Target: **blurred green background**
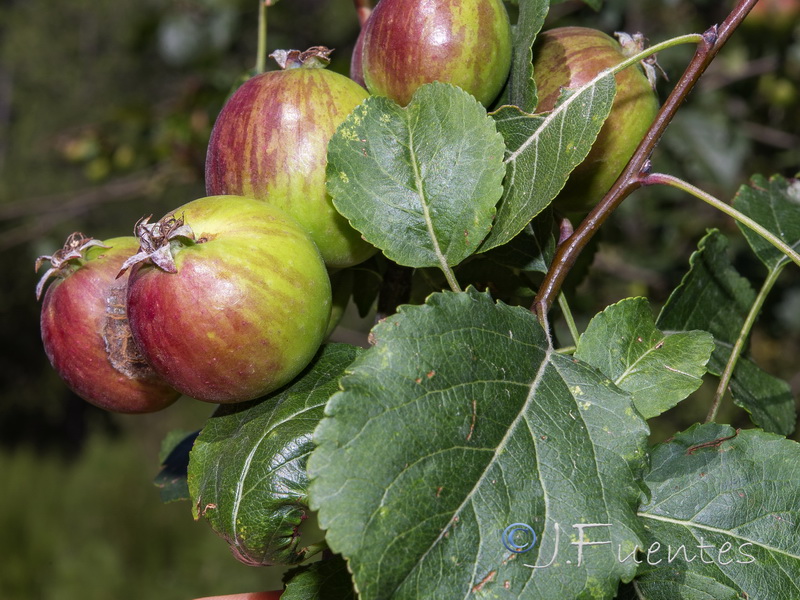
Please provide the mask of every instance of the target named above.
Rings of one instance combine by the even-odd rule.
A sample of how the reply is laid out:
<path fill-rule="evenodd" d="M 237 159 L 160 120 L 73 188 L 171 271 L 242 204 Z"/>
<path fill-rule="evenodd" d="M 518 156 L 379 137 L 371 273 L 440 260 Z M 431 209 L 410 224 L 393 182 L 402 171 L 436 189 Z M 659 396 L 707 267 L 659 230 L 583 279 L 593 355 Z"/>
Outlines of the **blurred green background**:
<path fill-rule="evenodd" d="M 193 523 L 187 502 L 163 505 L 151 480 L 157 472 L 159 443 L 169 430 L 198 430 L 214 407 L 185 399 L 160 414 L 131 417 L 105 414 L 73 396 L 53 373 L 40 346 L 33 266 L 36 256 L 56 250 L 70 232 L 79 230 L 98 239 L 130 234 L 138 217 L 161 214 L 203 194 L 203 162 L 213 121 L 235 81 L 255 64 L 257 0 L 4 0 L 0 5 L 0 349 L 0 596 L 3 600 L 143 598 L 171 599 L 279 587 L 281 569 L 243 567 L 204 523 Z M 800 26 L 798 18 L 751 19 L 731 40 L 673 124 L 654 157 L 655 168 L 681 176 L 727 200 L 752 173 L 794 175 L 800 168 Z M 580 326 L 605 305 L 627 296 L 647 294 L 657 307 L 680 280 L 699 238 L 709 226 L 731 233 L 734 264 L 758 285 L 765 275 L 728 218 L 674 191 L 649 188 L 633 195 L 605 227 L 597 254 L 573 300 Z M 705 28 L 723 18 L 733 1 L 610 0 L 598 15 L 575 0 L 555 5 L 548 25 L 583 24 L 608 31 L 641 31 L 652 41 Z M 324 45 L 335 48 L 333 68 L 346 74 L 358 24 L 351 0 L 285 0 L 269 10 L 269 50 Z M 800 389 L 800 275 L 790 267 L 781 279 L 753 336 L 753 355 L 764 368 Z M 706 406 L 700 401 L 665 416 L 664 431 L 685 426 L 705 416 Z M 692 51 L 682 47 L 658 57 L 672 82 L 678 78 Z M 739 423 L 743 415 L 731 408 L 720 418 Z M 663 79 L 658 86 L 663 99 L 671 84 Z"/>

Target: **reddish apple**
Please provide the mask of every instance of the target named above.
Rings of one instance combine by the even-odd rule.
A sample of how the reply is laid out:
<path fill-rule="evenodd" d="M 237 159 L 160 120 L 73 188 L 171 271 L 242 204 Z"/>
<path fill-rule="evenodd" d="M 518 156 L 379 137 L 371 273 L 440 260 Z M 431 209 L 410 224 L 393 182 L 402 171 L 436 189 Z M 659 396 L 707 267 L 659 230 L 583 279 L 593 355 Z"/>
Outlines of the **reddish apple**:
<path fill-rule="evenodd" d="M 501 0 L 381 0 L 375 8 L 365 26 L 362 60 L 364 81 L 372 94 L 387 96 L 405 107 L 419 86 L 435 81 L 453 84 L 469 92 L 485 105 L 489 105 L 499 94 L 507 78 L 511 63 L 512 36 L 507 12 Z"/>
<path fill-rule="evenodd" d="M 52 264 L 37 287 L 37 297 L 41 296 L 44 286 L 50 277 L 56 277 L 44 294 L 40 323 L 44 349 L 52 365 L 69 387 L 79 396 L 100 408 L 119 413 L 143 413 L 156 411 L 171 405 L 181 395 L 155 374 L 134 343 L 128 323 L 125 298 L 127 278 L 115 279 L 123 262 L 137 251 L 138 243 L 135 237 L 114 238 L 101 242 L 74 232 L 68 239 L 64 247 L 52 255 L 37 259 L 37 270 L 46 259 Z"/>
<path fill-rule="evenodd" d="M 305 52 L 274 53 L 286 68 L 253 77 L 240 87 L 223 108 L 213 128 L 206 159 L 206 188 L 209 195 L 240 195 L 262 200 L 292 216 L 309 234 L 317 245 L 327 265 L 336 268 L 350 266 L 363 261 L 377 251 L 336 211 L 326 190 L 327 144 L 336 129 L 353 109 L 369 95 L 363 88 L 349 78 L 323 68 L 327 61 L 327 49 L 313 48 Z"/>
<path fill-rule="evenodd" d="M 192 201 L 155 223 L 141 222 L 137 227 L 142 250 L 124 265 L 132 268 L 128 289 L 128 309 L 133 337 L 156 372 L 182 393 L 200 400 L 218 403 L 231 403 L 254 399 L 287 384 L 311 361 L 326 333 L 331 307 L 331 287 L 324 263 L 313 241 L 290 217 L 263 202 L 236 196 L 215 196 Z"/>

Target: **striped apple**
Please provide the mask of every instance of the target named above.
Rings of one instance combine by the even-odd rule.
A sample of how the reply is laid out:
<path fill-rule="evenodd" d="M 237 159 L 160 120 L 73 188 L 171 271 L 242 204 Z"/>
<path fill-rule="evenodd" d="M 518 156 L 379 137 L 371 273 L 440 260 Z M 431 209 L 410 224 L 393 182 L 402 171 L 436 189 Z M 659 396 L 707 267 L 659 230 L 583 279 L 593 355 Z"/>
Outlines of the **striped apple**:
<path fill-rule="evenodd" d="M 142 251 L 123 265 L 132 268 L 128 288 L 128 311 L 133 337 L 156 372 L 182 393 L 199 400 L 217 403 L 234 403 L 256 398 L 287 384 L 309 363 L 326 334 L 331 307 L 331 287 L 325 266 L 313 241 L 290 217 L 260 201 L 236 196 L 205 197 L 184 205 L 156 223 L 141 222 L 137 227 Z"/>
<path fill-rule="evenodd" d="M 51 277 L 55 278 L 44 294 L 40 323 L 43 346 L 51 364 L 71 390 L 87 401 L 106 410 L 122 413 L 144 413 L 157 411 L 171 405 L 180 394 L 166 384 L 146 362 L 134 343 L 128 321 L 125 301 L 127 278 L 115 279 L 123 262 L 138 250 L 138 240 L 133 237 L 120 237 L 100 242 L 76 232 L 69 237 L 64 247 L 52 255 L 39 257 L 36 269 L 47 259 L 52 264 L 37 287 L 37 297 L 41 295 L 45 284 Z"/>
<path fill-rule="evenodd" d="M 605 195 L 622 171 L 655 118 L 659 106 L 655 92 L 642 69 L 634 65 L 617 74 L 615 78 L 617 90 L 611 111 L 587 157 L 572 173 L 565 186 L 554 202 L 554 206 L 566 213 L 585 214 Z M 554 108 L 563 88 L 577 88 L 587 83 L 603 70 L 617 65 L 626 58 L 619 43 L 601 31 L 582 27 L 563 27 L 546 31 L 540 34 L 534 47 L 534 76 L 539 97 L 537 112 L 546 112 Z"/>
<path fill-rule="evenodd" d="M 349 78 L 323 68 L 327 61 L 327 49 L 313 48 L 303 53 L 289 54 L 285 69 L 255 76 L 242 85 L 224 106 L 213 128 L 206 159 L 206 190 L 209 195 L 240 195 L 262 200 L 292 216 L 309 234 L 317 245 L 327 265 L 336 268 L 350 266 L 363 261 L 377 251 L 336 211 L 326 190 L 326 168 L 327 144 L 338 126 L 356 106 L 369 95 L 364 89 Z"/>
<path fill-rule="evenodd" d="M 375 8 L 365 26 L 362 60 L 364 81 L 372 94 L 387 96 L 404 106 L 410 101 L 415 90 L 421 85 L 435 81 L 453 84 L 469 92 L 485 105 L 489 105 L 501 91 L 510 70 L 512 37 L 508 15 L 501 0 L 381 0 Z"/>

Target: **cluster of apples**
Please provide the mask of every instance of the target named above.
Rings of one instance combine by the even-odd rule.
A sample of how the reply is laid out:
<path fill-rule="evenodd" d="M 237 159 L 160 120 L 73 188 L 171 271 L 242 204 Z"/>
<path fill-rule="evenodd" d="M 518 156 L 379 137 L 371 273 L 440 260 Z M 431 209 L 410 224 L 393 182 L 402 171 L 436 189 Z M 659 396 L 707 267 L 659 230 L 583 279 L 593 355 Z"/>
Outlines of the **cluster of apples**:
<path fill-rule="evenodd" d="M 306 367 L 332 328 L 330 271 L 357 265 L 377 251 L 335 209 L 324 185 L 328 141 L 350 112 L 371 93 L 385 95 L 405 106 L 418 86 L 437 80 L 459 85 L 488 107 L 498 97 L 507 79 L 512 57 L 512 32 L 502 0 L 381 0 L 362 30 L 353 55 L 351 78 L 326 70 L 329 51 L 322 47 L 273 53 L 282 69 L 257 75 L 244 83 L 225 104 L 213 128 L 206 160 L 206 197 L 182 205 L 155 222 L 143 218 L 135 227 L 136 236 L 99 241 L 74 233 L 59 252 L 37 259 L 37 270 L 46 259 L 53 263 L 38 285 L 37 297 L 47 288 L 42 308 L 41 329 L 45 350 L 56 371 L 79 396 L 103 408 L 118 412 L 149 412 L 166 407 L 183 394 L 207 402 L 228 403 L 253 400 L 290 382 Z M 549 75 L 540 85 L 542 100 L 554 102 L 561 87 L 577 85 L 572 76 L 582 70 L 564 60 L 564 47 L 577 32 L 551 34 L 553 50 L 539 49 L 545 63 L 535 69 Z M 592 48 L 575 60 L 595 73 L 622 60 L 618 43 L 599 32 L 590 35 Z M 604 146 L 598 164 L 606 165 L 609 152 L 627 161 L 617 141 Z M 633 91 L 655 107 L 653 95 L 641 73 L 649 94 L 642 94 L 641 85 Z M 597 45 L 606 47 L 606 63 L 598 59 Z M 610 127 L 612 134 L 622 126 L 620 121 Z M 585 172 L 580 181 L 595 177 Z M 630 98 L 624 110 L 630 116 Z"/>

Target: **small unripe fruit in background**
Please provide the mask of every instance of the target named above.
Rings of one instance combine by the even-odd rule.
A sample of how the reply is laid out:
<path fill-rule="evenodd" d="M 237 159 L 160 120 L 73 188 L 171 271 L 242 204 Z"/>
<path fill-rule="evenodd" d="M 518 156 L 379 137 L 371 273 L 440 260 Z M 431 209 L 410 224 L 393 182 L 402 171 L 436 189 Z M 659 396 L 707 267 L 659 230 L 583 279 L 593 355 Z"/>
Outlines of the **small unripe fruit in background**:
<path fill-rule="evenodd" d="M 372 94 L 387 96 L 403 106 L 407 105 L 418 86 L 435 81 L 453 84 L 472 94 L 487 107 L 500 93 L 510 70 L 512 36 L 508 16 L 501 0 L 381 0 L 375 8 L 365 26 L 362 57 L 363 75 L 367 87 Z"/>
<path fill-rule="evenodd" d="M 156 223 L 141 222 L 137 227 L 142 251 L 124 264 L 131 269 L 127 298 L 131 330 L 142 353 L 160 376 L 187 396 L 214 403 L 232 403 L 254 399 L 287 384 L 310 362 L 323 340 L 328 325 L 331 308 L 331 289 L 327 271 L 317 248 L 300 226 L 284 213 L 260 201 L 236 196 L 218 196 L 198 199 L 179 208 Z"/>
<path fill-rule="evenodd" d="M 336 211 L 326 190 L 327 144 L 338 126 L 357 105 L 369 96 L 363 88 L 343 75 L 322 68 L 327 62 L 327 49 L 314 49 L 290 57 L 284 70 L 267 72 L 251 78 L 240 87 L 223 108 L 213 128 L 206 159 L 206 190 L 209 195 L 239 195 L 262 200 L 290 215 L 306 230 L 317 245 L 327 265 L 334 268 L 351 266 L 365 260 L 377 251 Z"/>
<path fill-rule="evenodd" d="M 659 106 L 655 93 L 643 71 L 637 66 L 631 66 L 616 75 L 617 91 L 611 111 L 586 159 L 572 172 L 564 188 L 554 202 L 554 206 L 565 213 L 586 213 L 601 199 L 617 179 L 655 118 Z M 621 62 L 626 58 L 619 43 L 601 31 L 580 27 L 564 27 L 541 32 L 534 47 L 534 76 L 540 101 L 536 112 L 547 112 L 554 108 L 563 88 L 577 88 L 589 82 L 600 72 Z"/>
<path fill-rule="evenodd" d="M 55 277 L 45 292 L 40 321 L 44 349 L 51 363 L 60 376 L 77 395 L 100 408 L 119 413 L 144 413 L 157 411 L 170 405 L 181 395 L 158 377 L 146 362 L 133 341 L 127 319 L 126 296 L 127 277 L 116 279 L 123 262 L 138 250 L 138 240 L 133 237 L 114 238 L 101 242 L 76 233 L 71 235 L 64 247 L 53 255 L 39 258 L 37 268 L 47 259 L 52 263 L 36 290 L 39 297 L 48 278 Z"/>

